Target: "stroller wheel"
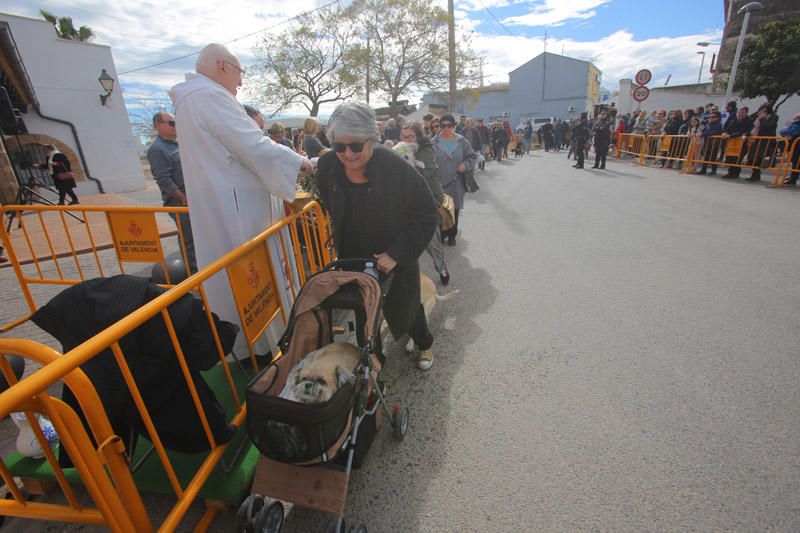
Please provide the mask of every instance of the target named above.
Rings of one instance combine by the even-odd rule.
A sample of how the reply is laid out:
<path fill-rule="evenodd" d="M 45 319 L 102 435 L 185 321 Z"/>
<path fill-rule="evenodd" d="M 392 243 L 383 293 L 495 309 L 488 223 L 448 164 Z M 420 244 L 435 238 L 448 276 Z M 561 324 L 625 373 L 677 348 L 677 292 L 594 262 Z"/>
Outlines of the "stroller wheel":
<path fill-rule="evenodd" d="M 255 532 L 258 533 L 281 533 L 280 532 L 284 518 L 284 509 L 283 505 L 280 501 L 276 501 L 267 507 L 264 507 L 255 519 Z"/>
<path fill-rule="evenodd" d="M 244 500 L 236 514 L 236 532 L 250 532 L 254 531 L 256 519 L 264 508 L 265 504 L 263 495 L 258 494 L 252 494 Z"/>
<path fill-rule="evenodd" d="M 337 518 L 332 518 L 334 519 L 329 520 L 327 524 L 325 529 L 326 533 L 345 533 L 346 529 L 345 522 L 342 518 L 341 528 L 337 528 Z"/>
<path fill-rule="evenodd" d="M 393 436 L 395 440 L 402 441 L 407 433 L 409 424 L 409 409 L 406 407 L 395 411 L 392 424 L 393 428 Z"/>

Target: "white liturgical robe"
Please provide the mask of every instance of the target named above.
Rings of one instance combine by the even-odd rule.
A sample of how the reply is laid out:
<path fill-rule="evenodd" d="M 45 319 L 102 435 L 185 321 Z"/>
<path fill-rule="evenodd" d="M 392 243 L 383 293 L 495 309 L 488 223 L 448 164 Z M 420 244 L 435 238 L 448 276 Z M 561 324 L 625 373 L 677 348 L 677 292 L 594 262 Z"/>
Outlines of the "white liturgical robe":
<path fill-rule="evenodd" d="M 232 94 L 219 84 L 201 74 L 186 74 L 186 81 L 175 85 L 169 92 L 174 105 L 181 161 L 192 226 L 198 268 L 202 268 L 254 237 L 284 217 L 283 200 L 292 201 L 295 196 L 297 176 L 304 157 L 266 137 Z M 211 309 L 223 319 L 241 325 L 226 273 L 223 269 L 204 284 Z M 282 298 L 288 314 L 291 305 L 285 287 L 285 277 L 274 246 L 270 246 L 273 263 Z M 237 340 L 237 353 L 243 356 L 245 352 L 242 331 Z"/>

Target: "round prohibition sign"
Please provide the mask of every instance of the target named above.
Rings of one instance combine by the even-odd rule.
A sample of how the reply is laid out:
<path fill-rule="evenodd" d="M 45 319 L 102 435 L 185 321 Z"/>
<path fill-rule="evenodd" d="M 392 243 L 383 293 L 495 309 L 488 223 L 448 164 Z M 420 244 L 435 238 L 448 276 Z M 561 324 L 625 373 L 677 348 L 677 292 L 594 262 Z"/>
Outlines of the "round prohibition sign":
<path fill-rule="evenodd" d="M 635 81 L 638 85 L 642 85 L 642 86 L 647 84 L 651 81 L 652 77 L 652 73 L 647 69 L 642 69 L 636 73 L 635 77 Z"/>
<path fill-rule="evenodd" d="M 643 86 L 635 87 L 632 93 L 632 96 L 634 100 L 640 103 L 648 98 L 650 92 L 648 88 Z"/>

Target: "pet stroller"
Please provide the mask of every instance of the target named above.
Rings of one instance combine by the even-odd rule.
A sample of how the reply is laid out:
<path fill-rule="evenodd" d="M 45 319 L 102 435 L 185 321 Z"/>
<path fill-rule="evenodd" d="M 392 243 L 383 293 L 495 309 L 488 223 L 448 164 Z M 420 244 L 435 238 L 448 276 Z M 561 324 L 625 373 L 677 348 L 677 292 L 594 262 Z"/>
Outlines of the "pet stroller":
<path fill-rule="evenodd" d="M 337 515 L 329 522 L 327 531 L 341 533 L 345 532 L 344 511 L 351 469 L 359 467 L 380 426 L 382 412 L 390 422 L 395 440 L 401 441 L 408 430 L 409 410 L 395 405 L 391 412 L 384 399 L 385 390 L 378 379 L 384 360 L 379 333 L 384 302 L 392 281 L 391 275 L 379 282 L 374 260 L 351 259 L 332 262 L 306 282 L 296 299 L 284 334 L 279 344 L 283 355 L 271 363 L 250 382 L 246 392 L 248 433 L 261 454 L 251 494 L 237 512 L 237 531 L 280 532 L 283 520 L 283 507 L 279 500 Z M 355 381 L 341 386 L 325 403 L 305 404 L 279 397 L 292 368 L 309 353 L 334 342 L 333 310 L 352 311 L 355 316 L 355 333 L 361 358 L 354 371 Z M 361 525 L 348 531 L 366 532 L 366 527 Z M 264 496 L 278 500 L 267 507 Z"/>

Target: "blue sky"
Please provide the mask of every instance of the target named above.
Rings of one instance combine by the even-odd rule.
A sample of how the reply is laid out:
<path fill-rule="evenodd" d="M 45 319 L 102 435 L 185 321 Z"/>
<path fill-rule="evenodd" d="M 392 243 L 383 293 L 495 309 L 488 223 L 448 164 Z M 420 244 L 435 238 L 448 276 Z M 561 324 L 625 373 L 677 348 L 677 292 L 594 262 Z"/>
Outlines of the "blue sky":
<path fill-rule="evenodd" d="M 645 67 L 654 71 L 653 84 L 662 85 L 671 74 L 670 85 L 696 83 L 700 64 L 698 41 L 719 41 L 723 32 L 723 0 L 487 0 L 455 0 L 457 31 L 471 35 L 474 49 L 486 57 L 484 72 L 487 83 L 507 81 L 507 73 L 539 54 L 544 48 L 544 32 L 548 35 L 548 51 L 584 59 L 591 58 L 603 72 L 603 86 L 613 90 L 621 77 L 632 77 L 636 70 Z M 89 25 L 96 33 L 95 43 L 110 44 L 127 104 L 134 107 L 137 101 L 163 99 L 168 88 L 182 80 L 185 73 L 193 69 L 194 57 L 128 74 L 121 73 L 196 51 L 209 42 L 227 42 L 266 28 L 272 29 L 228 44 L 246 66 L 254 60 L 252 49 L 262 39 L 276 35 L 287 26 L 281 22 L 324 4 L 327 0 L 144 0 L 118 0 L 111 2 L 96 0 L 4 0 L 0 11 L 39 19 L 39 8 L 72 17 L 76 25 Z M 709 47 L 702 79 L 710 79 L 708 68 L 714 47 Z M 242 99 L 250 99 L 246 79 Z M 445 8 L 447 0 L 432 0 Z"/>
<path fill-rule="evenodd" d="M 554 25 L 524 25 L 512 22 L 505 24 L 513 33 L 530 36 L 543 35 L 546 29 L 548 36 L 558 39 L 579 38 L 583 40 L 598 40 L 623 28 L 630 30 L 637 39 L 677 36 L 703 32 L 713 28 L 722 28 L 724 24 L 722 0 L 672 0 L 661 2 L 650 0 L 612 0 L 604 2 L 583 2 L 584 5 L 599 4 L 584 11 L 574 7 L 567 7 L 575 17 Z M 544 5 L 544 2 L 521 2 L 497 7 L 490 7 L 495 16 L 503 22 L 514 17 L 520 17 Z M 475 12 L 472 16 L 480 18 L 482 22 L 478 27 L 479 32 L 490 34 L 508 34 L 488 13 Z M 474 0 L 473 4 L 480 9 L 484 5 L 492 6 L 489 1 Z M 556 3 L 568 6 L 571 2 L 561 1 Z M 579 18 L 590 13 L 594 15 Z M 692 13 L 686 18 L 685 13 Z"/>

